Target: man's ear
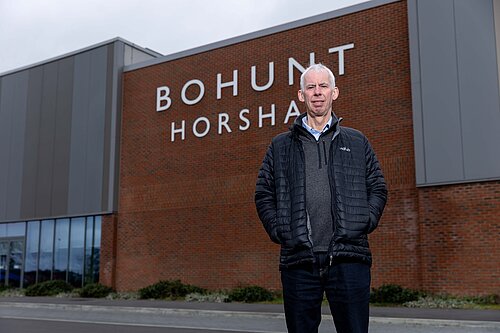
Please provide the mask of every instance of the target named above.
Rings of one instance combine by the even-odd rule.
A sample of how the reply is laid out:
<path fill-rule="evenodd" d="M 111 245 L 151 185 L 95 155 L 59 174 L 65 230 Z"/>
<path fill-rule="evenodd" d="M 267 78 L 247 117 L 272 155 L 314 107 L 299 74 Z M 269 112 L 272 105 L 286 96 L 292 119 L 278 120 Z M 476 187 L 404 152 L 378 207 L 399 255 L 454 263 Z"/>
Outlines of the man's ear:
<path fill-rule="evenodd" d="M 305 101 L 304 96 L 302 90 L 298 90 L 298 98 L 300 102 L 304 102 Z"/>
<path fill-rule="evenodd" d="M 334 87 L 332 96 L 332 100 L 336 100 L 337 99 L 339 95 L 339 91 L 338 87 Z"/>

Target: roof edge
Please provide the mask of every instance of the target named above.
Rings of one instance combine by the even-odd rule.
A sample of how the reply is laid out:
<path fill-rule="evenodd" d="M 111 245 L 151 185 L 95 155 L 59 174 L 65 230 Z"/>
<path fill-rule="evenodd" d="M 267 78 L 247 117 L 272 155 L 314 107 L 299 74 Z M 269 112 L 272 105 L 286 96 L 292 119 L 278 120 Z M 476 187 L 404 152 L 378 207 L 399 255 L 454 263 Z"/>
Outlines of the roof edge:
<path fill-rule="evenodd" d="M 268 28 L 245 34 L 220 41 L 204 45 L 183 51 L 178 52 L 158 58 L 148 60 L 134 64 L 129 65 L 124 67 L 123 72 L 131 71 L 159 64 L 181 58 L 209 51 L 258 38 L 300 27 L 362 11 L 391 3 L 398 2 L 404 0 L 370 0 L 365 2 L 347 7 L 309 17 Z"/>
<path fill-rule="evenodd" d="M 5 76 L 11 74 L 42 65 L 52 62 L 81 53 L 110 44 L 117 42 L 121 42 L 134 48 L 138 49 L 155 57 L 159 57 L 164 56 L 160 53 L 147 48 L 142 47 L 120 37 L 116 37 L 111 39 L 107 40 L 73 51 L 57 56 L 44 60 L 31 64 L 10 70 L 0 73 L 0 77 Z"/>

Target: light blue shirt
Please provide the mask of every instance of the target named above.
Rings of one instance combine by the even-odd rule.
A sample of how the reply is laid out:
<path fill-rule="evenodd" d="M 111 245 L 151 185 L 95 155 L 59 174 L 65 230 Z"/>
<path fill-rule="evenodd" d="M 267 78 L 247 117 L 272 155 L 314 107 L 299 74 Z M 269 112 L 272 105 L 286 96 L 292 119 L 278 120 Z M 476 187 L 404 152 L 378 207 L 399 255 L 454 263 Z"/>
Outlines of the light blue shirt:
<path fill-rule="evenodd" d="M 311 127 L 307 124 L 307 116 L 303 118 L 302 123 L 303 127 L 312 135 L 313 135 L 317 142 L 319 139 L 319 138 L 323 132 L 327 131 L 330 127 L 331 126 L 333 117 L 331 116 L 329 120 L 322 130 L 320 131 L 317 130 Z"/>

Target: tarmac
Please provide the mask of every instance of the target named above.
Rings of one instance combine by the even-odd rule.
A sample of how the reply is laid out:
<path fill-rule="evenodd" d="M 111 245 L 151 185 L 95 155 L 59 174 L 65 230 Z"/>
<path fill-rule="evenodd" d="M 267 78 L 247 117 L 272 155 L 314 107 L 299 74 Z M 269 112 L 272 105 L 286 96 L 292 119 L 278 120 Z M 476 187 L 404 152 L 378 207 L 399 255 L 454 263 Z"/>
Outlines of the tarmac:
<path fill-rule="evenodd" d="M 0 305 L 10 307 L 54 309 L 68 309 L 86 311 L 122 311 L 134 313 L 164 314 L 181 313 L 197 314 L 207 316 L 231 316 L 254 317 L 284 318 L 283 304 L 263 304 L 198 302 L 146 300 L 117 300 L 82 298 L 34 297 L 0 297 Z M 474 325 L 500 329 L 500 310 L 464 309 L 432 309 L 397 307 L 370 307 L 370 321 L 384 323 L 413 323 L 434 325 L 459 326 Z M 322 310 L 324 318 L 331 318 L 329 309 L 326 305 Z"/>

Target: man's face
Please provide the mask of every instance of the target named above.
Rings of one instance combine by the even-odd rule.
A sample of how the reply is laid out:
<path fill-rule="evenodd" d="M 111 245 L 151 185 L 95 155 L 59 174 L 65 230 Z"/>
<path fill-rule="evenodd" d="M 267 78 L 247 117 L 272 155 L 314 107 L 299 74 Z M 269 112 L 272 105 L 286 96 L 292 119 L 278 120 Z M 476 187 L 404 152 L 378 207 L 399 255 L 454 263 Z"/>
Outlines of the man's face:
<path fill-rule="evenodd" d="M 309 71 L 304 78 L 304 90 L 298 90 L 298 97 L 300 101 L 305 103 L 307 114 L 312 117 L 322 117 L 328 115 L 332 110 L 332 102 L 337 99 L 339 92 L 337 87 L 331 87 L 327 71 Z"/>

